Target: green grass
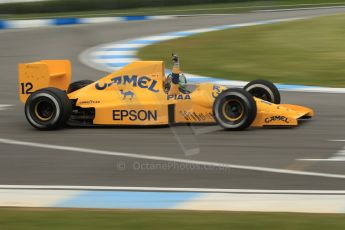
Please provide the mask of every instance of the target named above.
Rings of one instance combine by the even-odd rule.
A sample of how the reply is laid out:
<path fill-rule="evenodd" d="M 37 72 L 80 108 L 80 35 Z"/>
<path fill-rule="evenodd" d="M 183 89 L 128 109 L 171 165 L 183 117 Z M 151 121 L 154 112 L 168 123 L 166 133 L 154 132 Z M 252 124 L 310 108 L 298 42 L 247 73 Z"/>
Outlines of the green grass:
<path fill-rule="evenodd" d="M 245 230 L 254 229 L 258 230 L 277 229 L 285 230 L 289 229 L 300 230 L 319 230 L 329 229 L 336 230 L 345 228 L 345 215 L 317 214 L 299 214 L 279 213 L 215 212 L 167 211 L 116 211 L 94 210 L 72 210 L 44 209 L 40 210 L 24 209 L 0 209 L 0 225 L 1 229 L 12 230 L 16 229 L 25 230 L 48 229 L 65 229 L 63 230 L 76 229 L 90 230 L 99 229 L 119 229 L 124 230 L 131 229 L 135 230 L 156 229 L 182 229 L 196 229 L 201 230 L 206 229 L 229 230 L 227 229 Z"/>
<path fill-rule="evenodd" d="M 112 16 L 141 15 L 162 15 L 185 14 L 208 14 L 235 13 L 246 12 L 254 10 L 285 8 L 303 7 L 322 6 L 345 5 L 345 0 L 284 0 L 268 1 L 262 0 L 264 1 L 241 2 L 237 3 L 221 3 L 211 4 L 191 5 L 181 6 L 159 7 L 150 7 L 130 9 L 110 10 L 88 11 L 72 12 L 52 13 L 18 14 L 0 15 L 0 18 L 5 19 L 23 19 L 42 18 L 69 17 Z"/>
<path fill-rule="evenodd" d="M 149 60 L 164 60 L 169 63 L 170 53 L 175 52 L 180 55 L 183 72 L 235 80 L 250 80 L 264 78 L 275 82 L 313 85 L 345 87 L 345 14 L 336 16 L 328 16 L 305 20 L 266 25 L 255 26 L 207 33 L 160 43 L 142 48 L 139 52 L 139 58 Z"/>

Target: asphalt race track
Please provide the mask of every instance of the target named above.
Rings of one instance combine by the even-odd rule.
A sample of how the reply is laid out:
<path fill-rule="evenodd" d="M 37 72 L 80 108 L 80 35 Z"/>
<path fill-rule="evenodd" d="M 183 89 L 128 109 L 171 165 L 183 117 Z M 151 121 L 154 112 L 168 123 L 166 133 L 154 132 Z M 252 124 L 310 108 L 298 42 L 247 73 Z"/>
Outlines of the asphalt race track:
<path fill-rule="evenodd" d="M 252 13 L 247 14 L 187 17 L 169 20 L 128 22 L 32 29 L 10 30 L 0 32 L 1 68 L 0 105 L 14 105 L 6 109 L 0 109 L 0 185 L 73 185 L 96 186 L 167 187 L 250 189 L 271 189 L 336 190 L 345 189 L 345 161 L 302 161 L 298 159 L 328 159 L 343 149 L 345 142 L 329 140 L 345 140 L 345 94 L 330 94 L 283 92 L 283 103 L 296 103 L 314 108 L 317 115 L 313 120 L 293 129 L 252 129 L 242 132 L 227 132 L 211 127 L 192 127 L 186 126 L 151 128 L 67 128 L 59 131 L 41 132 L 32 128 L 25 119 L 23 105 L 19 102 L 17 92 L 17 64 L 44 59 L 70 59 L 73 64 L 73 80 L 89 79 L 93 81 L 105 75 L 80 63 L 78 59 L 79 54 L 88 48 L 104 43 L 161 33 L 193 29 L 226 24 L 248 22 L 259 20 L 329 14 L 345 12 L 345 8 Z M 41 146 L 15 143 L 9 144 L 9 140 L 46 144 L 50 146 Z M 78 147 L 83 148 L 80 152 L 60 149 L 56 146 Z M 188 162 L 173 163 L 173 159 L 166 161 L 159 157 L 192 160 Z M 224 168 L 205 165 L 201 162 L 214 162 L 224 164 Z M 139 158 L 115 155 L 119 153 L 140 154 Z M 194 148 L 200 153 L 190 154 Z M 319 173 L 308 176 L 308 172 Z"/>

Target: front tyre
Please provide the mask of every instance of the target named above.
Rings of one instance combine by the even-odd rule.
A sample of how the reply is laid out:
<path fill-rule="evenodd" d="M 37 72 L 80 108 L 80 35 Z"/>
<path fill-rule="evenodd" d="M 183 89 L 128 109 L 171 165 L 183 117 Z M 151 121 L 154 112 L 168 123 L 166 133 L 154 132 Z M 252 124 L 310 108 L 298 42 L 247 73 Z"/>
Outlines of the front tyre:
<path fill-rule="evenodd" d="M 50 87 L 51 88 L 47 88 L 41 89 L 31 94 L 25 104 L 25 114 L 28 121 L 31 125 L 37 129 L 42 130 L 53 130 L 58 129 L 65 125 L 67 121 L 70 117 L 72 112 L 72 106 L 71 102 L 67 96 L 65 92 L 59 89 Z"/>
<path fill-rule="evenodd" d="M 254 80 L 247 84 L 244 88 L 244 90 L 245 90 L 255 97 L 276 104 L 280 104 L 281 100 L 281 98 L 280 93 L 278 89 L 273 83 L 266 80 Z"/>
<path fill-rule="evenodd" d="M 219 94 L 215 101 L 213 107 L 214 116 L 217 123 L 222 127 L 227 130 L 232 130 L 236 131 L 239 130 L 243 130 L 247 128 L 252 124 L 256 117 L 257 110 L 256 103 L 252 96 L 246 91 L 242 89 L 228 89 Z"/>

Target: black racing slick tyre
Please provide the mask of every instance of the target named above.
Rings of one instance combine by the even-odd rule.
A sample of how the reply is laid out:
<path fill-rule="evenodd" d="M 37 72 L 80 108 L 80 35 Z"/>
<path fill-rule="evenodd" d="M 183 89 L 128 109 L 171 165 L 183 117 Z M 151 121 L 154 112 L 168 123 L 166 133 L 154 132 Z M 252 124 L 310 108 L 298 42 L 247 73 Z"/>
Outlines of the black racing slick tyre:
<path fill-rule="evenodd" d="M 88 80 L 79 80 L 81 81 L 77 81 L 70 84 L 67 90 L 67 94 L 71 93 L 84 87 L 93 83 L 94 83 L 94 81 Z"/>
<path fill-rule="evenodd" d="M 280 104 L 281 102 L 281 98 L 280 93 L 278 89 L 273 83 L 266 80 L 254 80 L 247 84 L 244 88 L 244 90 L 245 90 L 255 97 L 276 104 Z"/>
<path fill-rule="evenodd" d="M 58 129 L 64 126 L 71 115 L 72 111 L 72 106 L 71 102 L 64 91 L 56 88 L 51 87 L 49 88 L 44 88 L 37 91 L 30 95 L 25 104 L 25 114 L 28 121 L 31 125 L 37 129 L 42 130 L 53 130 Z"/>
<path fill-rule="evenodd" d="M 219 94 L 215 101 L 213 107 L 214 118 L 219 125 L 225 129 L 234 131 L 243 130 L 247 128 L 252 124 L 256 117 L 257 111 L 256 103 L 252 95 L 246 91 L 242 89 L 228 89 Z"/>

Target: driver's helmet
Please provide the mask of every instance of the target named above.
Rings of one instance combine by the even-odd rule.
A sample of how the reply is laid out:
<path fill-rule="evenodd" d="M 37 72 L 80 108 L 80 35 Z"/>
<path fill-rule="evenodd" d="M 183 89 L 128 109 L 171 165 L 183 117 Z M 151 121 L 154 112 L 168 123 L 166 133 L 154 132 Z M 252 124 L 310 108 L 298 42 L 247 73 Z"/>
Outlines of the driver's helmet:
<path fill-rule="evenodd" d="M 179 76 L 179 85 L 180 91 L 183 93 L 187 93 L 184 91 L 186 91 L 185 89 L 187 82 L 186 76 L 182 73 L 180 73 Z M 172 80 L 172 74 L 169 74 L 166 78 L 164 84 L 164 88 L 165 92 L 169 92 L 171 86 Z"/>

